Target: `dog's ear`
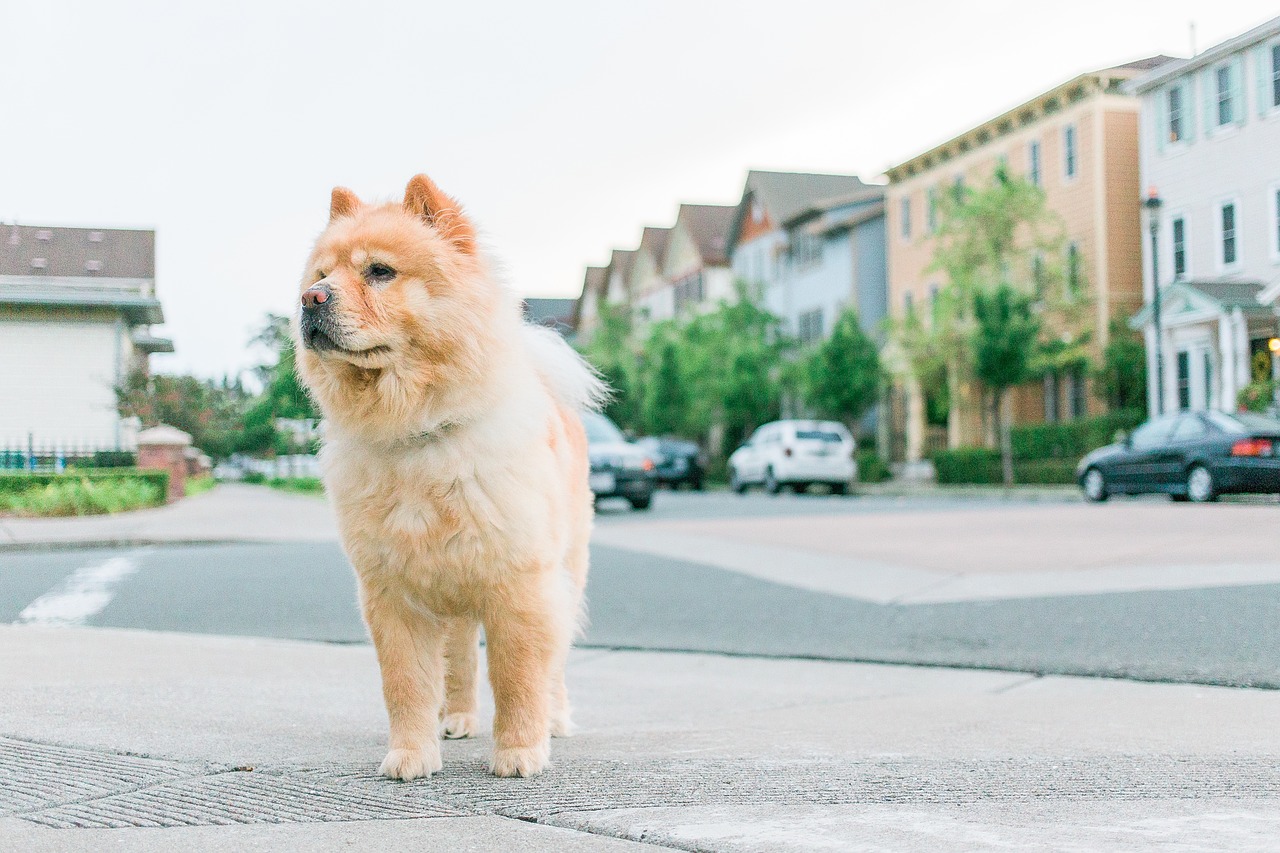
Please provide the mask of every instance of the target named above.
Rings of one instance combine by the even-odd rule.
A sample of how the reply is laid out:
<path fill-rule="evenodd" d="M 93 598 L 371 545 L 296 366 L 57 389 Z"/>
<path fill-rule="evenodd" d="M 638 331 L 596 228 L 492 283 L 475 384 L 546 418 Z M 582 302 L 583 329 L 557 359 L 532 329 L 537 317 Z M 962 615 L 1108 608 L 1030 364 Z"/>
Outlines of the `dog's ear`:
<path fill-rule="evenodd" d="M 344 187 L 334 187 L 331 197 L 330 222 L 339 218 L 354 215 L 363 205 L 359 198 L 350 190 Z"/>
<path fill-rule="evenodd" d="M 404 207 L 411 214 L 422 217 L 464 254 L 475 254 L 477 250 L 476 235 L 473 225 L 463 212 L 459 203 L 439 189 L 433 181 L 422 173 L 412 178 L 405 189 Z"/>

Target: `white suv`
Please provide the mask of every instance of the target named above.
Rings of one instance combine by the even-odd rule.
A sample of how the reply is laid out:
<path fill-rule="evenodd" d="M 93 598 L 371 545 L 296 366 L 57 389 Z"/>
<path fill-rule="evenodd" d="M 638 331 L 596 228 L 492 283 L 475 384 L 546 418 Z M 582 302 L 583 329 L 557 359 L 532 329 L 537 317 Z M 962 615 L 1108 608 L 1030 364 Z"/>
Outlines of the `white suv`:
<path fill-rule="evenodd" d="M 845 494 L 849 483 L 856 477 L 855 441 L 846 427 L 836 421 L 784 420 L 765 424 L 755 431 L 751 438 L 728 458 L 729 485 L 735 492 L 744 493 L 750 485 L 761 484 L 768 493 L 777 494 L 786 484 L 798 493 L 804 492 L 812 483 L 829 484 L 834 494 Z"/>

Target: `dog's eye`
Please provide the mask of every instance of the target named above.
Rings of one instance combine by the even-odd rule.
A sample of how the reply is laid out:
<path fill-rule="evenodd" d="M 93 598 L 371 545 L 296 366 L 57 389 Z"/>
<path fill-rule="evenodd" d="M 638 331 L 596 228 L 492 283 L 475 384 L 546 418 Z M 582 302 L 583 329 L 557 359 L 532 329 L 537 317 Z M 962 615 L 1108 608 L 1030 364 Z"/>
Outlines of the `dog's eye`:
<path fill-rule="evenodd" d="M 326 272 L 319 270 L 314 273 L 316 282 L 323 280 L 326 276 Z"/>
<path fill-rule="evenodd" d="M 374 262 L 367 267 L 365 271 L 365 277 L 372 282 L 381 283 L 385 283 L 395 278 L 397 272 L 388 265 L 378 262 Z"/>

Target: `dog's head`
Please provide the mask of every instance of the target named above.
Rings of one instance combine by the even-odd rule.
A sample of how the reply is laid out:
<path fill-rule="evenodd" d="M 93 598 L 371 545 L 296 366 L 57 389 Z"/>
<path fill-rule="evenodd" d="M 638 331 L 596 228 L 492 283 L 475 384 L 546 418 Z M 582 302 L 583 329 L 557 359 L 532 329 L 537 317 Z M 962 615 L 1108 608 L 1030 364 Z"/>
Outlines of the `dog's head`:
<path fill-rule="evenodd" d="M 329 224 L 316 243 L 302 279 L 295 328 L 299 371 L 324 408 L 346 386 L 389 385 L 381 379 L 395 378 L 399 395 L 453 378 L 459 379 L 479 361 L 477 351 L 492 333 L 493 319 L 502 304 L 501 290 L 490 280 L 479 257 L 475 229 L 458 204 L 423 174 L 409 181 L 402 204 L 365 205 L 347 188 L 333 189 Z"/>

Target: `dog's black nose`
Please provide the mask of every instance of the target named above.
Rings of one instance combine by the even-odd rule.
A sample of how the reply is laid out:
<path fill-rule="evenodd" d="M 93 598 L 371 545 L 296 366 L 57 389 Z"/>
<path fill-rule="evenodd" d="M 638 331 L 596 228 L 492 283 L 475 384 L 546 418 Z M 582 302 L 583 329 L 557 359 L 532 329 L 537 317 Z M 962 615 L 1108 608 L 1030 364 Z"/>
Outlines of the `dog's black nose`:
<path fill-rule="evenodd" d="M 322 283 L 319 283 L 308 288 L 302 295 L 301 300 L 304 310 L 314 310 L 325 306 L 332 300 L 332 291 L 328 286 Z"/>

